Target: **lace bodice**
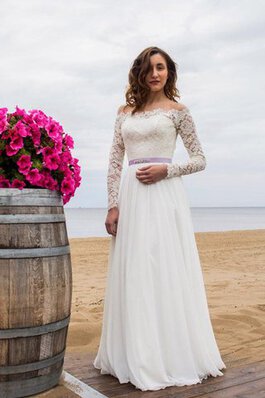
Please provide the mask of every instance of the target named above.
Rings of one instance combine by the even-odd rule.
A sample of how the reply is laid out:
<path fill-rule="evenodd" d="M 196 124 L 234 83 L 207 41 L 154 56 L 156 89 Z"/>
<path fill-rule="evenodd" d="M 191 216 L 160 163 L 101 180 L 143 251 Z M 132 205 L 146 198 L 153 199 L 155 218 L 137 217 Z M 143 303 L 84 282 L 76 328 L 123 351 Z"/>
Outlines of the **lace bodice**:
<path fill-rule="evenodd" d="M 196 127 L 189 109 L 186 107 L 181 110 L 172 109 L 168 110 L 159 108 L 149 111 L 135 113 L 133 116 L 130 112 L 121 112 L 117 114 L 114 129 L 114 134 L 109 156 L 109 163 L 107 179 L 108 199 L 108 209 L 118 205 L 118 195 L 125 151 L 129 159 L 148 157 L 165 157 L 172 158 L 174 154 L 178 134 L 180 135 L 189 156 L 189 161 L 183 164 L 171 163 L 167 163 L 167 176 L 164 178 L 170 178 L 194 173 L 204 169 L 206 166 L 206 159 L 204 154 L 196 131 Z"/>

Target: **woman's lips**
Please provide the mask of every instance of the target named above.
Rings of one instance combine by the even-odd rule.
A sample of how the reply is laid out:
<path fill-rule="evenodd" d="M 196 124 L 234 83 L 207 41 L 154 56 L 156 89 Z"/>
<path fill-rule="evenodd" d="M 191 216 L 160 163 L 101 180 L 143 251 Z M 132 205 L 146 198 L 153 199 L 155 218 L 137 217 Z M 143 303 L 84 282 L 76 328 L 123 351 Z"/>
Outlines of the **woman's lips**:
<path fill-rule="evenodd" d="M 151 81 L 150 84 L 158 84 L 160 82 L 158 81 Z"/>

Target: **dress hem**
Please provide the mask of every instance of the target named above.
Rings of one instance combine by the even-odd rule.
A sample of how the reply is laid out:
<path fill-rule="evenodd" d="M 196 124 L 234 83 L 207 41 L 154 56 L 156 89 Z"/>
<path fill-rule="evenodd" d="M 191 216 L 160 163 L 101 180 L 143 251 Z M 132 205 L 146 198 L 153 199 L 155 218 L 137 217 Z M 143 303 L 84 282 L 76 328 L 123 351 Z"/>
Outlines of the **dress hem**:
<path fill-rule="evenodd" d="M 116 378 L 119 382 L 121 384 L 131 383 L 135 388 L 140 390 L 143 391 L 155 391 L 167 388 L 168 387 L 178 386 L 179 387 L 188 386 L 198 384 L 200 384 L 205 380 L 212 376 L 213 377 L 221 377 L 225 375 L 220 371 L 223 369 L 227 369 L 225 365 L 217 369 L 219 370 L 221 374 L 216 374 L 208 373 L 204 376 L 200 376 L 196 379 L 195 380 L 182 382 L 178 381 L 172 383 L 159 385 L 158 386 L 148 387 L 141 387 L 132 382 L 129 378 L 124 379 L 120 379 L 117 375 L 101 367 L 97 367 L 93 362 L 93 366 L 97 369 L 99 369 L 101 374 L 105 375 L 107 374 L 111 375 Z"/>

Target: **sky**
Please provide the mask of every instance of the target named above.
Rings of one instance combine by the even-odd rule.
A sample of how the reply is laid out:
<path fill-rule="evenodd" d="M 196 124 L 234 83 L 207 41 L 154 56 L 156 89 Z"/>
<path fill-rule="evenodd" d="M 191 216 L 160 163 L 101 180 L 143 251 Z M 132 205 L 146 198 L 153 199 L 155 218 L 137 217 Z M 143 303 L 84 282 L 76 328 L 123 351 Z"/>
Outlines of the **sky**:
<path fill-rule="evenodd" d="M 239 206 L 264 206 L 265 190 L 265 133 L 264 129 L 265 57 L 265 2 L 261 0 L 176 0 L 167 2 L 140 0 L 129 1 L 85 0 L 66 1 L 37 0 L 9 1 L 1 0 L 0 47 L 1 51 L 0 74 L 0 107 L 7 107 L 12 113 L 16 105 L 27 110 L 38 108 L 61 123 L 66 132 L 74 138 L 75 146 L 72 154 L 79 159 L 82 170 L 82 184 L 66 207 L 107 207 L 107 187 L 106 183 L 109 153 L 114 131 L 114 123 L 118 107 L 124 103 L 129 70 L 134 60 L 143 49 L 150 46 L 160 47 L 169 54 L 177 65 L 177 86 L 180 92 L 180 102 L 189 108 L 197 128 L 197 132 L 207 160 L 207 167 L 202 171 L 182 177 L 192 207 Z M 188 160 L 187 152 L 179 138 L 173 160 L 180 163 Z M 125 157 L 123 172 L 128 168 Z"/>

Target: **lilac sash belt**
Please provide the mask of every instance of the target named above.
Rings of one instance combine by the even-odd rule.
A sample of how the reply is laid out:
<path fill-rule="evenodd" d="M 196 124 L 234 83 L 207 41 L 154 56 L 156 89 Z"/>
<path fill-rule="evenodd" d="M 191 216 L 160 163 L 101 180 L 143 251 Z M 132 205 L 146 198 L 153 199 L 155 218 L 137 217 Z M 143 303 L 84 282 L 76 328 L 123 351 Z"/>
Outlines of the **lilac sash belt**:
<path fill-rule="evenodd" d="M 148 163 L 155 162 L 162 163 L 166 162 L 168 163 L 172 163 L 172 159 L 171 158 L 161 157 L 145 157 L 143 158 L 139 158 L 130 160 L 129 162 L 129 166 L 133 164 L 144 163 Z"/>

